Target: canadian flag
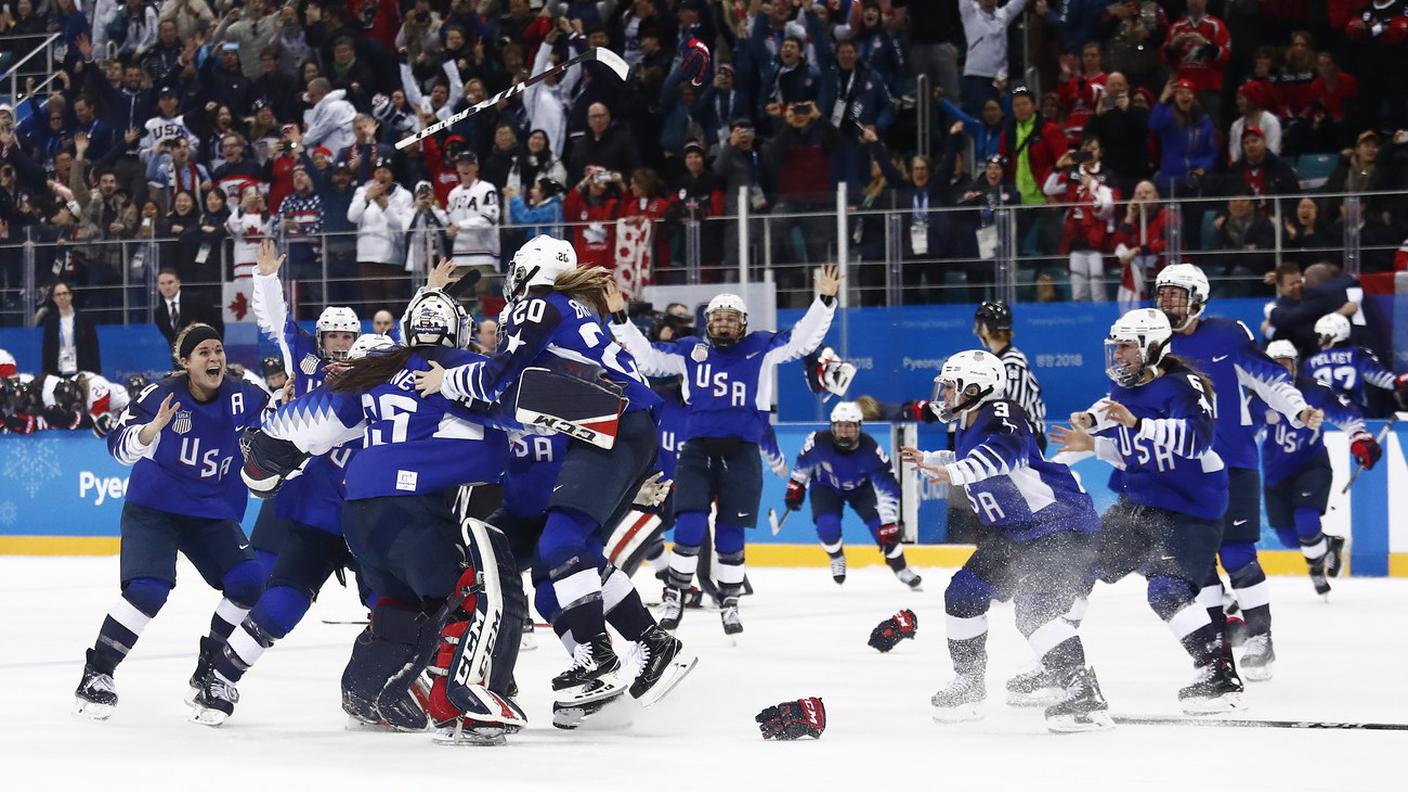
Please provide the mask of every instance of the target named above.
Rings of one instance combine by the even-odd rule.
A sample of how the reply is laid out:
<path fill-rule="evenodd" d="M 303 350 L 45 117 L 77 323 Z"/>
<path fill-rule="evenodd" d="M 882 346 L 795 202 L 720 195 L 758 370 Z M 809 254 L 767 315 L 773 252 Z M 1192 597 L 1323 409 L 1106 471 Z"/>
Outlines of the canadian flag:
<path fill-rule="evenodd" d="M 641 296 L 644 287 L 650 283 L 651 269 L 652 226 L 647 216 L 623 217 L 616 221 L 616 243 L 614 277 L 625 298 L 637 299 Z"/>

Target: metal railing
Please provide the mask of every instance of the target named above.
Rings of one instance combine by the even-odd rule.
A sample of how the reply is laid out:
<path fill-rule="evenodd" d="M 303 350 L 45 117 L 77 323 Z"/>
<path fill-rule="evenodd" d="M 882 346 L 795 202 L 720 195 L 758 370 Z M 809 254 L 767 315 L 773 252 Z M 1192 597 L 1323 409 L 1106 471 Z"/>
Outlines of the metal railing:
<path fill-rule="evenodd" d="M 51 34 L 31 34 L 0 37 L 0 43 L 21 40 L 39 40 L 38 44 L 26 54 L 8 65 L 4 72 L 0 74 L 0 86 L 8 82 L 9 89 L 7 95 L 12 98 L 12 104 L 19 105 L 21 78 L 42 76 L 46 77 L 42 84 L 36 87 L 36 91 L 42 90 L 42 86 L 48 85 L 56 76 L 54 65 L 57 48 L 50 46 L 64 34 L 58 33 Z M 40 53 L 44 55 L 44 70 L 26 73 L 20 70 Z"/>

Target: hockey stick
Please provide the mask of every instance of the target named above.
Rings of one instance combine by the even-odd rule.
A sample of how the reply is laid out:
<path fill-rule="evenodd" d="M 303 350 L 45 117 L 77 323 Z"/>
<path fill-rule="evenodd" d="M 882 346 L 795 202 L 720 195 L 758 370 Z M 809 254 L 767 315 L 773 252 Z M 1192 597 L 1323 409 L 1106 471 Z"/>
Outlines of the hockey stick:
<path fill-rule="evenodd" d="M 1387 730 L 1408 731 L 1408 723 L 1353 722 L 1277 720 L 1245 719 L 1199 719 L 1190 717 L 1170 716 L 1123 716 L 1117 715 L 1112 717 L 1116 724 L 1123 725 L 1185 726 L 1200 727 L 1309 729 L 1322 730 L 1332 729 L 1339 730 Z"/>
<path fill-rule="evenodd" d="M 1375 439 L 1377 444 L 1381 446 L 1398 417 L 1398 413 L 1391 414 Z M 1365 468 L 1362 462 L 1358 462 L 1355 470 L 1341 491 L 1341 495 L 1347 494 L 1353 484 Z"/>
<path fill-rule="evenodd" d="M 778 519 L 776 510 L 770 507 L 768 515 L 771 532 L 773 536 L 777 536 L 787 520 L 792 510 L 785 510 L 780 520 Z"/>
<path fill-rule="evenodd" d="M 584 52 L 560 63 L 480 102 L 432 124 L 413 134 L 398 140 L 395 144 L 396 150 L 402 150 L 417 142 L 448 128 L 473 115 L 524 92 L 528 88 L 552 76 L 561 76 L 570 68 L 586 62 L 599 62 L 611 69 L 623 82 L 627 78 L 629 66 L 621 57 L 609 49 L 597 47 L 588 49 Z"/>

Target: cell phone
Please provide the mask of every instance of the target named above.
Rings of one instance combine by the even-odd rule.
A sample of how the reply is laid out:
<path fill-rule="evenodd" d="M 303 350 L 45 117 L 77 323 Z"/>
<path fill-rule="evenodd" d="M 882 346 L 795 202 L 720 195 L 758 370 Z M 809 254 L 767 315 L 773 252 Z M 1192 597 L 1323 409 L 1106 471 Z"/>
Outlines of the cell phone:
<path fill-rule="evenodd" d="M 1083 151 L 1078 151 L 1073 154 L 1073 162 L 1078 164 L 1088 162 L 1093 158 L 1091 152 L 1082 150 Z"/>

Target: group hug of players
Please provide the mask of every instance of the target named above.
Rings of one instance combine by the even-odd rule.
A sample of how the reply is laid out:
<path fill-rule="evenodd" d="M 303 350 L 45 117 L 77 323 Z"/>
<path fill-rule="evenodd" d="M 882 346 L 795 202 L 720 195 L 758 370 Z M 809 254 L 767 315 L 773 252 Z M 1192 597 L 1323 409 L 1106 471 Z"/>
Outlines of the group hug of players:
<path fill-rule="evenodd" d="M 630 320 L 606 270 L 578 268 L 572 245 L 540 235 L 515 253 L 495 349 L 476 349 L 473 322 L 457 299 L 453 265 L 442 262 L 389 335 L 363 335 L 351 309 L 327 308 L 310 336 L 289 318 L 276 275 L 282 260 L 269 243 L 259 253 L 254 312 L 264 330 L 278 340 L 292 378 L 282 400 L 227 374 L 222 339 L 206 325 L 188 327 L 173 345 L 177 372 L 137 393 L 106 440 L 113 457 L 133 467 L 121 521 L 121 591 L 86 658 L 75 711 L 102 720 L 116 709 L 115 669 L 168 598 L 180 551 L 222 596 L 200 648 L 187 699 L 196 722 L 217 726 L 234 712 L 240 680 L 267 649 L 294 629 L 329 576 L 352 568 L 371 615 L 341 677 L 343 707 L 357 726 L 434 732 L 440 742 L 499 744 L 525 724 L 514 670 L 528 608 L 521 574 L 530 572 L 535 606 L 571 654 L 571 666 L 552 680 L 554 724 L 567 729 L 626 695 L 649 707 L 681 682 L 697 661 L 674 635 L 702 553 L 712 549 L 723 630 L 740 633 L 746 531 L 757 523 L 776 364 L 810 355 L 813 379 L 839 393 L 855 370 L 815 356 L 831 324 L 841 274 L 832 266 L 817 274 L 817 298 L 794 328 L 780 332 L 749 331 L 747 306 L 736 295 L 720 294 L 706 306 L 704 334 L 650 340 Z M 1111 725 L 1076 630 L 1093 583 L 1139 572 L 1149 580 L 1149 602 L 1195 660 L 1199 677 L 1178 695 L 1190 713 L 1237 707 L 1241 688 L 1227 639 L 1216 560 L 1226 569 L 1249 632 L 1241 664 L 1251 678 L 1269 678 L 1272 659 L 1268 586 L 1256 559 L 1259 478 L 1245 387 L 1282 416 L 1266 446 L 1268 511 L 1279 533 L 1303 547 L 1319 588 L 1338 570 L 1341 545 L 1318 531 L 1330 480 L 1319 427 L 1324 414 L 1353 432 L 1355 456 L 1371 465 L 1379 451 L 1351 408 L 1315 382 L 1295 376 L 1295 359 L 1271 361 L 1238 323 L 1203 317 L 1209 285 L 1197 268 L 1177 264 L 1158 280 L 1158 309 L 1135 310 L 1115 323 L 1105 344 L 1112 392 L 1051 437 L 1066 454 L 1092 453 L 1112 463 L 1119 503 L 1101 518 L 1064 463 L 1044 458 L 1043 416 L 1008 397 L 1037 390 L 1010 341 L 1010 311 L 985 303 L 978 316 L 1006 322 L 1007 342 L 947 359 L 930 402 L 905 407 L 912 415 L 957 425 L 953 450 L 902 454 L 926 476 L 965 488 L 986 533 L 945 592 L 948 640 L 957 678 L 933 698 L 936 717 L 972 718 L 984 697 L 986 612 L 992 599 L 1015 599 L 1017 622 L 1041 663 L 1008 683 L 1012 698 L 1045 703 L 1051 729 L 1077 732 Z M 899 488 L 883 450 L 863 430 L 860 406 L 844 401 L 833 410 L 831 429 L 809 436 L 791 476 L 786 505 L 798 509 L 810 484 L 814 521 L 837 583 L 846 578 L 839 517 L 847 503 L 864 519 L 897 579 L 913 589 L 922 581 L 906 566 L 896 525 Z M 626 515 L 666 502 L 675 529 L 658 624 L 625 574 L 604 555 L 609 533 Z M 286 532 L 277 542 L 250 544 L 240 526 L 249 490 L 266 499 Z M 502 504 L 488 516 L 475 514 L 470 487 L 501 484 Z M 770 709 L 779 720 L 802 717 L 787 707 Z M 631 645 L 618 652 L 606 624 Z"/>

